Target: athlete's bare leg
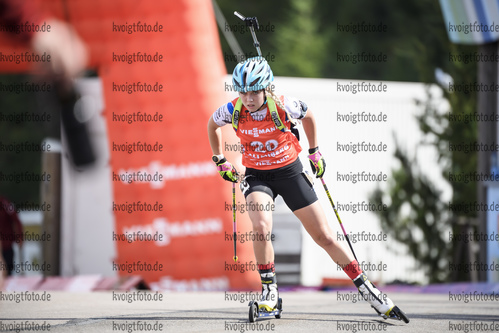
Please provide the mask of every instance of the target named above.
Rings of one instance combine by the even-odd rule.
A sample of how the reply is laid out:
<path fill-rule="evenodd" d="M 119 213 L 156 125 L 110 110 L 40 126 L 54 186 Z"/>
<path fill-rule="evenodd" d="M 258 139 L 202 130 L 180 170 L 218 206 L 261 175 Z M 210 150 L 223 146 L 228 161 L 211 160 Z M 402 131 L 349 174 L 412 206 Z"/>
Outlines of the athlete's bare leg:
<path fill-rule="evenodd" d="M 337 264 L 344 268 L 354 260 L 353 254 L 344 248 L 343 244 L 335 240 L 331 229 L 328 224 L 323 209 L 317 200 L 315 203 L 295 211 L 295 215 L 299 218 L 305 228 L 317 244 L 321 246 Z M 387 297 L 381 293 L 364 275 L 365 279 L 355 280 L 360 282 L 356 285 L 366 301 L 373 305 L 378 313 L 388 315 L 394 306 L 393 302 Z M 377 297 L 370 297 L 374 295 Z"/>
<path fill-rule="evenodd" d="M 271 311 L 277 306 L 278 297 L 277 282 L 274 270 L 274 252 L 270 237 L 272 230 L 272 211 L 261 210 L 253 210 L 250 205 L 248 212 L 253 225 L 253 233 L 259 236 L 253 242 L 253 246 L 256 259 L 259 266 L 258 270 L 262 281 L 262 296 L 258 303 L 259 308 Z M 269 207 L 273 202 L 272 197 L 265 193 L 256 191 L 249 194 L 246 199 L 247 204 L 254 204 L 263 205 L 263 207 Z M 262 265 L 269 265 L 263 269 Z"/>
<path fill-rule="evenodd" d="M 334 239 L 333 233 L 328 223 L 322 207 L 318 200 L 308 206 L 294 211 L 294 213 L 302 223 L 304 227 L 316 243 L 324 249 L 335 262 L 343 268 L 355 259 L 350 251 L 345 250 L 345 247 L 339 242 Z"/>
<path fill-rule="evenodd" d="M 253 246 L 256 259 L 258 264 L 266 264 L 274 262 L 274 252 L 270 237 L 272 230 L 272 211 L 266 211 L 264 210 L 260 211 L 249 209 L 248 213 L 251 220 L 254 234 L 261 235 L 257 240 L 253 241 Z M 273 203 L 273 199 L 267 193 L 256 191 L 251 193 L 247 196 L 246 201 L 248 204 L 252 203 L 262 205 L 265 207 L 270 207 Z M 270 203 L 270 206 L 266 205 Z"/>

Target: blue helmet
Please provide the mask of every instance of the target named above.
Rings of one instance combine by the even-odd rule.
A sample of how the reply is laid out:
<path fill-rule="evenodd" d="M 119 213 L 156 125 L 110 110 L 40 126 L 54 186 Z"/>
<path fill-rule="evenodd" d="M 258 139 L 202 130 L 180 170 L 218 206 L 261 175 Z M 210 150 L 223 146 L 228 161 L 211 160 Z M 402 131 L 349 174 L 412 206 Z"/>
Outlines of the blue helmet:
<path fill-rule="evenodd" d="M 272 70 L 267 62 L 262 56 L 247 59 L 247 60 L 242 63 L 237 64 L 233 72 L 232 79 L 235 90 L 241 92 L 264 90 L 274 79 Z"/>

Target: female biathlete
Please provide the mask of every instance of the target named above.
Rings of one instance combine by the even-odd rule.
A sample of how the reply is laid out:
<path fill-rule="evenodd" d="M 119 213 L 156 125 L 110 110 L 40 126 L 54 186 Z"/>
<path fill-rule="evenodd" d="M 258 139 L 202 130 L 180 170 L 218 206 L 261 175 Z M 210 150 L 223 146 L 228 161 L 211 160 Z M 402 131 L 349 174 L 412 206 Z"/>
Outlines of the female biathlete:
<path fill-rule="evenodd" d="M 378 312 L 389 317 L 394 306 L 393 302 L 379 291 L 367 278 L 350 252 L 334 239 L 333 234 L 315 192 L 311 181 L 303 171 L 298 155 L 302 150 L 293 129 L 293 120 L 300 119 L 310 146 L 308 157 L 313 171 L 317 178 L 323 177 L 326 165 L 318 147 L 316 125 L 313 114 L 304 102 L 294 99 L 276 96 L 269 85 L 273 80 L 273 72 L 264 57 L 253 57 L 235 67 L 232 78 L 234 87 L 239 93 L 239 97 L 219 108 L 208 121 L 208 133 L 214 161 L 221 176 L 227 181 L 236 182 L 241 178 L 231 163 L 227 161 L 222 152 L 222 139 L 220 127 L 231 123 L 241 141 L 242 151 L 242 162 L 246 169 L 244 179 L 241 180 L 240 187 L 248 204 L 257 204 L 265 207 L 275 199 L 277 195 L 281 195 L 286 204 L 299 219 L 308 233 L 350 277 L 363 296 Z M 265 311 L 271 311 L 276 308 L 279 297 L 274 262 L 274 252 L 270 237 L 256 237 L 253 247 L 262 283 L 262 295 L 258 307 Z M 248 213 L 252 223 L 253 233 L 257 235 L 269 235 L 272 230 L 272 211 L 249 209 Z"/>

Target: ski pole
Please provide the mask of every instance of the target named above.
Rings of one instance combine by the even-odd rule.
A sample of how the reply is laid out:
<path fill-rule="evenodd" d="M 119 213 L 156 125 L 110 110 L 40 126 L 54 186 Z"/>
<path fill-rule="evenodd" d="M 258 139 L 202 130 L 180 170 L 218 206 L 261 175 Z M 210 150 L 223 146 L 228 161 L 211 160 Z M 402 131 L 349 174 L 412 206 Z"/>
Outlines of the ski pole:
<path fill-rule="evenodd" d="M 234 15 L 235 15 L 246 23 L 246 26 L 249 26 L 252 36 L 254 43 L 254 45 L 257 50 L 259 56 L 261 57 L 262 55 L 259 42 L 258 42 L 254 28 L 259 29 L 259 26 L 258 21 L 256 17 L 245 17 L 241 14 L 235 10 Z"/>
<path fill-rule="evenodd" d="M 322 177 L 320 178 L 323 185 L 326 193 L 328 197 L 336 216 L 339 223 L 342 229 L 344 235 L 355 258 L 358 261 L 348 236 L 344 228 L 341 220 L 335 206 L 328 189 L 323 178 Z"/>
<path fill-rule="evenodd" d="M 235 188 L 235 183 L 231 183 L 233 184 L 232 190 L 233 204 L 232 209 L 233 207 L 233 230 L 234 250 L 234 255 L 233 259 L 236 263 L 238 259 L 236 252 L 237 233 L 236 230 L 236 207 Z"/>

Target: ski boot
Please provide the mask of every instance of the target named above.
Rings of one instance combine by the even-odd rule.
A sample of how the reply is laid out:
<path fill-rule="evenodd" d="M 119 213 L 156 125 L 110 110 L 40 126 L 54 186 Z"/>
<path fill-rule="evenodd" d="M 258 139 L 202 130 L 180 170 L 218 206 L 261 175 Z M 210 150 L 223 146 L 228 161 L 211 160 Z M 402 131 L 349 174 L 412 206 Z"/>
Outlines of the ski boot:
<path fill-rule="evenodd" d="M 368 280 L 366 275 L 363 273 L 354 280 L 354 283 L 365 300 L 370 303 L 372 308 L 382 317 L 385 319 L 389 318 L 390 319 L 402 320 L 406 323 L 409 323 L 409 320 L 403 311 L 398 308 L 387 296 L 386 294 L 383 294 Z"/>
<path fill-rule="evenodd" d="M 277 319 L 281 318 L 282 306 L 282 299 L 279 297 L 277 285 L 275 282 L 275 277 L 268 281 L 274 283 L 262 283 L 262 293 L 260 301 L 250 301 L 248 305 L 249 305 L 249 321 L 254 322 L 257 318 L 262 317 L 266 317 L 274 315 Z"/>

